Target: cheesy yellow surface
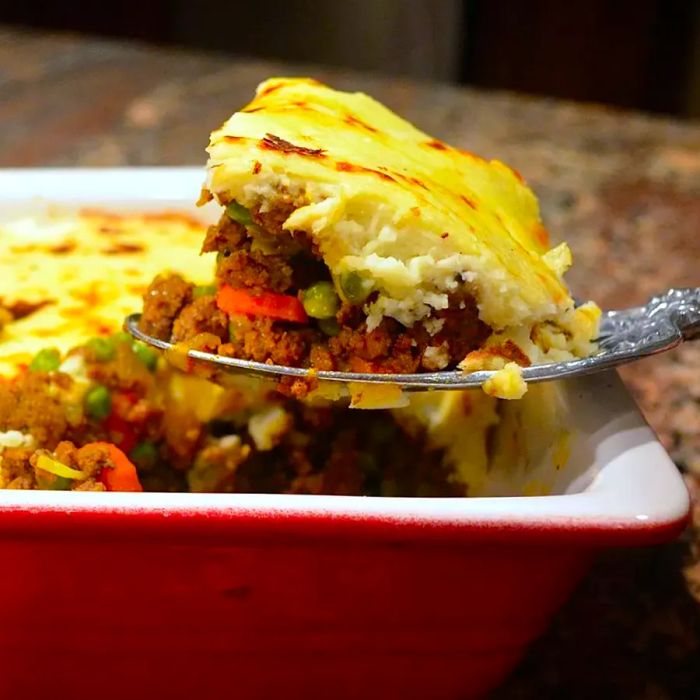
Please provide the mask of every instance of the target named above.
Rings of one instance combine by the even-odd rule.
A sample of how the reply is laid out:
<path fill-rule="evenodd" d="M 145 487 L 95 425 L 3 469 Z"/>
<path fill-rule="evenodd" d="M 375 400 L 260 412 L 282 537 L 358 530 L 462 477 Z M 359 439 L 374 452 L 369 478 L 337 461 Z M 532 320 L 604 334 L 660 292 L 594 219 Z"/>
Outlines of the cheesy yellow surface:
<path fill-rule="evenodd" d="M 214 275 L 211 256 L 198 256 L 205 226 L 183 215 L 162 214 L 120 215 L 92 212 L 74 213 L 44 212 L 37 215 L 14 219 L 0 224 L 0 306 L 12 310 L 28 305 L 43 305 L 25 317 L 5 323 L 0 332 L 0 375 L 10 375 L 20 366 L 29 362 L 38 350 L 53 346 L 64 352 L 94 336 L 119 330 L 126 315 L 141 310 L 141 295 L 156 274 L 168 270 L 181 272 L 195 283 L 209 283 Z"/>
<path fill-rule="evenodd" d="M 561 276 L 571 260 L 565 244 L 551 251 L 535 197 L 517 173 L 498 161 L 488 161 L 426 135 L 365 94 L 338 92 L 310 79 L 275 78 L 260 84 L 255 99 L 213 132 L 210 140 L 207 189 L 223 204 L 233 199 L 246 206 L 274 207 L 280 196 L 288 195 L 299 205 L 284 224 L 286 228 L 305 231 L 313 237 L 334 275 L 353 269 L 371 275 L 380 295 L 367 310 L 371 324 L 389 315 L 407 325 L 428 315 L 433 308 L 445 308 L 448 293 L 464 282 L 477 299 L 482 319 L 496 330 L 556 317 L 573 305 Z"/>

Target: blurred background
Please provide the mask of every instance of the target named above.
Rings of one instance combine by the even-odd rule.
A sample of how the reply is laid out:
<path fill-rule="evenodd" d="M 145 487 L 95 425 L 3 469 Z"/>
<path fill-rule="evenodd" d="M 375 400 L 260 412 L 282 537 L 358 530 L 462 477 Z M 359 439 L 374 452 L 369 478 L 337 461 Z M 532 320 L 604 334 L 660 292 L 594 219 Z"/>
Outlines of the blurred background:
<path fill-rule="evenodd" d="M 86 33 L 249 56 L 354 68 L 363 70 L 580 100 L 688 117 L 700 117 L 700 0 L 343 0 L 287 0 L 262 3 L 231 0 L 113 0 L 110 4 L 78 2 L 2 2 L 0 6 L 0 24 Z"/>

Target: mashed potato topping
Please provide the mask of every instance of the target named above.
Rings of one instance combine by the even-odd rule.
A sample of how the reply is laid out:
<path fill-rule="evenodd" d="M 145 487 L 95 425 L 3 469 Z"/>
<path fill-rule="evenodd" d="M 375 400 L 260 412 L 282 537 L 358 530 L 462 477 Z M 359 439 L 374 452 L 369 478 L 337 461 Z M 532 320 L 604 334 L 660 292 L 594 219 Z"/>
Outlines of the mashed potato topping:
<path fill-rule="evenodd" d="M 304 234 L 329 270 L 334 283 L 351 273 L 371 281 L 373 292 L 363 305 L 368 333 L 379 326 L 384 319 L 393 319 L 408 328 L 423 323 L 429 331 L 457 293 L 476 300 L 480 320 L 492 330 L 484 346 L 489 353 L 468 355 L 461 367 L 467 371 L 503 367 L 507 361 L 519 364 L 588 355 L 597 332 L 597 307 L 591 305 L 576 311 L 562 276 L 573 261 L 566 243 L 550 249 L 535 197 L 518 173 L 496 160 L 488 161 L 425 134 L 365 94 L 339 92 L 310 79 L 273 78 L 259 85 L 254 101 L 236 113 L 211 135 L 205 196 L 258 213 L 277 212 L 282 229 L 296 236 Z M 422 369 L 441 368 L 440 342 L 427 352 Z M 494 367 L 493 358 L 506 341 L 520 350 L 517 358 L 505 353 L 499 367 Z"/>

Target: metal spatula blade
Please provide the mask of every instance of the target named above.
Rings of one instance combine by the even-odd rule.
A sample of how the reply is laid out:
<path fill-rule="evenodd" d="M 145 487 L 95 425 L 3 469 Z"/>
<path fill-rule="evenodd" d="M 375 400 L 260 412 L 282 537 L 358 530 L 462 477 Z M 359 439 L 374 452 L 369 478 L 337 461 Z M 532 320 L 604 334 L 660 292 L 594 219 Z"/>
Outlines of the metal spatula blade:
<path fill-rule="evenodd" d="M 685 340 L 691 340 L 700 336 L 700 288 L 672 289 L 651 298 L 646 305 L 622 310 L 612 310 L 603 313 L 600 327 L 599 352 L 591 357 L 561 362 L 534 365 L 522 369 L 523 379 L 529 383 L 557 380 L 601 371 L 671 349 Z M 381 374 L 320 371 L 269 364 L 233 358 L 190 349 L 188 356 L 194 360 L 215 364 L 221 370 L 251 375 L 304 378 L 311 377 L 330 382 L 386 384 L 398 385 L 406 391 L 455 390 L 479 387 L 496 373 L 490 370 L 467 373 L 457 370 L 415 374 Z M 174 344 L 145 334 L 137 327 L 141 314 L 132 314 L 125 320 L 125 328 L 133 337 L 161 350 L 173 349 Z"/>

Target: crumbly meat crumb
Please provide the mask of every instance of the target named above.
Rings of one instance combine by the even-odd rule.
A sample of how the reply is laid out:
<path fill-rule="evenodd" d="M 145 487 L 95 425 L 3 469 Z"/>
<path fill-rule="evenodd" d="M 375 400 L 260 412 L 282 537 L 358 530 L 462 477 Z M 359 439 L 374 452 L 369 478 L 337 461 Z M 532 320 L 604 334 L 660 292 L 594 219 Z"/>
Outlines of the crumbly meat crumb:
<path fill-rule="evenodd" d="M 309 341 L 312 334 L 307 331 L 294 330 L 285 328 L 283 324 L 278 324 L 268 318 L 261 317 L 247 320 L 237 326 L 232 322 L 232 335 L 229 343 L 224 344 L 217 349 L 220 354 L 232 357 L 243 357 L 260 362 L 270 361 L 275 364 L 281 364 L 294 366 L 302 362 L 308 351 Z"/>
<path fill-rule="evenodd" d="M 259 251 L 253 251 L 242 249 L 233 252 L 222 259 L 217 268 L 217 277 L 219 281 L 235 288 L 246 288 L 255 293 L 270 291 L 281 293 L 286 292 L 292 286 L 293 272 L 292 268 L 284 257 L 279 255 L 266 255 Z"/>
<path fill-rule="evenodd" d="M 204 296 L 196 299 L 191 303 L 184 307 L 174 322 L 172 332 L 172 338 L 176 342 L 189 338 L 202 333 L 210 333 L 220 338 L 222 342 L 227 341 L 229 336 L 229 326 L 228 319 L 225 313 L 217 308 L 215 296 Z"/>
<path fill-rule="evenodd" d="M 162 340 L 170 340 L 173 324 L 180 311 L 191 301 L 193 285 L 185 281 L 179 274 L 165 274 L 157 276 L 149 286 L 144 296 L 144 304 L 141 319 L 139 323 L 140 329 L 145 333 Z"/>
<path fill-rule="evenodd" d="M 65 409 L 61 401 L 62 394 L 71 388 L 72 380 L 69 376 L 59 373 L 49 376 L 44 373 L 27 372 L 11 380 L 0 379 L 0 431 L 17 430 L 31 435 L 40 443 L 53 447 L 68 430 L 69 425 Z"/>
<path fill-rule="evenodd" d="M 201 250 L 202 253 L 215 252 L 223 251 L 227 249 L 233 251 L 242 245 L 246 239 L 246 229 L 240 224 L 231 220 L 226 214 L 223 214 L 219 221 L 215 224 L 208 227 Z"/>
<path fill-rule="evenodd" d="M 34 472 L 30 463 L 30 459 L 34 451 L 32 448 L 18 447 L 20 448 L 5 448 L 0 455 L 0 483 L 2 483 L 4 488 L 15 489 L 31 489 L 35 486 Z"/>
<path fill-rule="evenodd" d="M 252 213 L 252 217 L 255 223 L 267 232 L 278 235 L 287 235 L 290 233 L 282 227 L 285 222 L 298 207 L 302 205 L 303 201 L 295 200 L 289 195 L 280 195 L 275 202 L 275 206 L 265 211 L 261 211 L 259 207 L 255 208 Z"/>

